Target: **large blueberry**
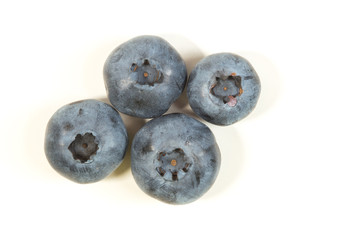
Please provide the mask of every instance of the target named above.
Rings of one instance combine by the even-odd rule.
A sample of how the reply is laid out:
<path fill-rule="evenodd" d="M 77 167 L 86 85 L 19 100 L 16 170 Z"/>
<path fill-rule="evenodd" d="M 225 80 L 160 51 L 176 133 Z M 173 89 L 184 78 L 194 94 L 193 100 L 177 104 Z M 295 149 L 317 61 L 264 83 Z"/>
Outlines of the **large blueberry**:
<path fill-rule="evenodd" d="M 187 72 L 185 64 L 183 60 L 176 50 L 166 41 L 160 37 L 152 36 L 139 36 L 128 41 L 122 44 L 112 52 L 106 61 L 104 68 L 104 78 L 107 91 L 108 97 L 113 106 L 123 113 L 133 116 L 144 118 L 151 118 L 160 116 L 168 110 L 171 105 L 181 94 L 185 86 L 187 76 Z"/>
<path fill-rule="evenodd" d="M 96 100 L 83 100 L 66 105 L 56 111 L 49 121 L 47 127 L 45 137 L 45 152 L 48 160 L 51 165 L 58 173 L 71 180 L 80 183 L 89 183 L 98 181 L 106 177 L 118 167 L 123 160 L 128 142 L 127 132 L 119 114 L 114 108 L 107 104 Z"/>
<path fill-rule="evenodd" d="M 139 187 L 146 193 L 155 198 L 168 203 L 177 204 L 183 204 L 191 202 L 202 196 L 213 184 L 217 176 L 220 166 L 221 159 L 220 152 L 214 136 L 210 129 L 202 123 L 194 119 L 183 114 L 175 113 L 156 118 L 148 122 L 138 131 L 133 140 L 131 152 L 131 165 L 132 173 Z"/>
<path fill-rule="evenodd" d="M 206 57 L 199 62 L 192 71 L 190 75 L 187 88 L 187 92 L 189 103 L 194 112 L 205 120 L 214 124 L 221 125 L 230 125 L 246 117 L 255 107 L 259 97 L 261 88 L 259 77 L 249 62 L 245 59 L 237 55 L 230 53 L 218 53 Z"/>

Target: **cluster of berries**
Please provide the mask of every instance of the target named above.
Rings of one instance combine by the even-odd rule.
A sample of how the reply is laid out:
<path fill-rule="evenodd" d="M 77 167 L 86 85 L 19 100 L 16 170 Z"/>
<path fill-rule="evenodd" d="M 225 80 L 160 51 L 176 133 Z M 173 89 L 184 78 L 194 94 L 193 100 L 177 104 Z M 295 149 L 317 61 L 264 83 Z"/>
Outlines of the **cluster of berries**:
<path fill-rule="evenodd" d="M 48 123 L 45 136 L 45 151 L 48 161 L 55 170 L 68 179 L 80 183 L 90 183 L 99 181 L 114 171 L 122 162 L 129 142 L 126 128 L 119 112 L 139 118 L 152 118 L 135 135 L 131 145 L 131 168 L 135 181 L 142 190 L 151 196 L 167 203 L 182 204 L 191 202 L 202 196 L 214 183 L 219 171 L 221 159 L 220 151 L 213 134 L 207 126 L 199 121 L 184 114 L 178 113 L 163 115 L 183 92 L 187 81 L 187 95 L 190 106 L 199 117 L 213 124 L 225 126 L 232 124 L 246 117 L 254 108 L 258 100 L 261 88 L 258 75 L 247 60 L 235 54 L 229 53 L 220 53 L 207 56 L 199 62 L 192 71 L 188 80 L 186 65 L 177 51 L 165 40 L 156 36 L 140 36 L 123 43 L 112 52 L 106 61 L 104 68 L 104 77 L 108 98 L 112 105 L 95 100 L 84 100 L 68 104 L 57 110 Z"/>

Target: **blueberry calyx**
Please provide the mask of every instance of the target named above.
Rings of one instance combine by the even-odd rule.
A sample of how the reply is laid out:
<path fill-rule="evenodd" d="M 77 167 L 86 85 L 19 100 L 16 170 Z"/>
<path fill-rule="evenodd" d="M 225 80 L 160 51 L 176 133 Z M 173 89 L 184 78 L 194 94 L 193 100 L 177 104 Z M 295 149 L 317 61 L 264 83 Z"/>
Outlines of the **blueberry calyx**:
<path fill-rule="evenodd" d="M 157 69 L 156 65 L 151 65 L 148 59 L 145 59 L 142 63 L 138 65 L 139 64 L 133 63 L 130 68 L 130 71 L 137 75 L 135 75 L 136 82 L 141 85 L 145 85 L 154 86 L 155 83 L 161 83 L 163 79 L 163 76 L 161 72 Z"/>
<path fill-rule="evenodd" d="M 85 133 L 84 135 L 78 134 L 76 136 L 74 141 L 70 144 L 68 148 L 71 153 L 72 153 L 74 160 L 78 160 L 82 163 L 86 163 L 89 162 L 91 156 L 96 154 L 97 150 L 99 149 L 98 144 L 96 141 L 96 137 L 91 133 Z"/>
<path fill-rule="evenodd" d="M 156 171 L 160 174 L 161 177 L 164 177 L 165 180 L 172 181 L 176 181 L 184 177 L 185 175 L 189 170 L 192 164 L 190 160 L 186 156 L 184 152 L 181 148 L 177 148 L 170 152 L 160 152 L 158 155 Z"/>
<path fill-rule="evenodd" d="M 210 89 L 210 93 L 216 97 L 222 100 L 224 104 L 226 104 L 231 107 L 235 106 L 237 102 L 236 97 L 242 95 L 243 91 L 241 84 L 241 76 L 236 76 L 236 73 L 232 73 L 231 75 L 227 76 L 221 76 L 214 78 L 216 79 L 216 83 L 212 85 Z"/>

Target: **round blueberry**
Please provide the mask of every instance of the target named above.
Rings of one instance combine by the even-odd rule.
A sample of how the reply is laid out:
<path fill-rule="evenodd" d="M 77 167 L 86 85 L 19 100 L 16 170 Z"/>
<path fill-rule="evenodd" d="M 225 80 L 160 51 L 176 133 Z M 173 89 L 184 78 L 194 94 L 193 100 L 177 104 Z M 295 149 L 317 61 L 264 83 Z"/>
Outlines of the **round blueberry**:
<path fill-rule="evenodd" d="M 119 114 L 114 108 L 107 104 L 96 100 L 83 100 L 66 105 L 59 109 L 51 118 L 48 123 L 45 136 L 45 154 L 50 164 L 58 173 L 71 180 L 80 183 L 87 183 L 96 182 L 106 177 L 120 165 L 124 157 L 128 141 L 127 133 L 122 120 Z"/>
<path fill-rule="evenodd" d="M 160 37 L 152 36 L 139 36 L 128 41 L 122 44 L 112 52 L 106 61 L 104 68 L 104 78 L 107 91 L 108 97 L 113 106 L 123 113 L 133 116 L 143 118 L 151 118 L 160 116 L 168 110 L 171 105 L 180 95 L 184 89 L 187 76 L 187 72 L 185 64 L 183 60 L 176 50 L 166 41 Z"/>
<path fill-rule="evenodd" d="M 183 114 L 175 113 L 156 118 L 148 122 L 138 131 L 133 140 L 131 152 L 131 169 L 136 182 L 143 191 L 149 195 L 162 201 L 173 204 L 183 204 L 191 202 L 202 196 L 212 185 L 215 181 L 220 167 L 221 158 L 220 151 L 213 134 L 207 126 L 200 122 Z"/>
<path fill-rule="evenodd" d="M 187 94 L 190 106 L 196 114 L 208 122 L 218 125 L 230 125 L 244 118 L 254 109 L 259 98 L 261 87 L 259 77 L 253 68 L 247 60 L 237 55 L 230 53 L 218 53 L 206 57 L 199 62 L 192 71 L 189 78 L 187 89 Z"/>

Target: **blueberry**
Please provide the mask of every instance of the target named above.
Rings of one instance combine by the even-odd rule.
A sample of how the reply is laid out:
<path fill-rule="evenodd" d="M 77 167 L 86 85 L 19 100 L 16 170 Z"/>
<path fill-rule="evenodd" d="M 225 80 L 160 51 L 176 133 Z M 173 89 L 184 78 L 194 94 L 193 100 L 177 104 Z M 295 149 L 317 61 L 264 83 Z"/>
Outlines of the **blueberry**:
<path fill-rule="evenodd" d="M 104 78 L 107 91 L 108 97 L 113 106 L 123 113 L 133 116 L 143 118 L 151 118 L 160 116 L 168 110 L 170 106 L 180 95 L 184 89 L 187 76 L 187 72 L 185 64 L 183 60 L 176 50 L 166 41 L 160 37 L 152 36 L 139 36 L 128 41 L 122 44 L 112 52 L 106 61 L 104 68 Z"/>
<path fill-rule="evenodd" d="M 80 183 L 87 183 L 96 182 L 106 177 L 120 165 L 124 157 L 128 141 L 127 133 L 122 120 L 119 114 L 114 108 L 107 104 L 96 100 L 83 100 L 66 105 L 56 111 L 49 121 L 47 127 L 45 137 L 45 154 L 50 164 L 58 173 L 71 180 Z"/>
<path fill-rule="evenodd" d="M 149 195 L 159 200 L 173 204 L 183 204 L 191 202 L 202 196 L 213 184 L 217 176 L 220 166 L 221 159 L 220 152 L 214 136 L 210 129 L 202 123 L 192 118 L 180 113 L 175 113 L 162 116 L 154 119 L 146 123 L 136 134 L 133 141 L 131 151 L 131 169 L 136 182 L 143 191 Z"/>
<path fill-rule="evenodd" d="M 187 89 L 187 94 L 190 106 L 196 114 L 208 122 L 218 125 L 230 125 L 246 117 L 255 107 L 259 97 L 261 88 L 259 78 L 254 69 L 247 60 L 237 55 L 230 53 L 218 53 L 206 57 L 199 62 L 192 71 L 189 78 Z"/>

